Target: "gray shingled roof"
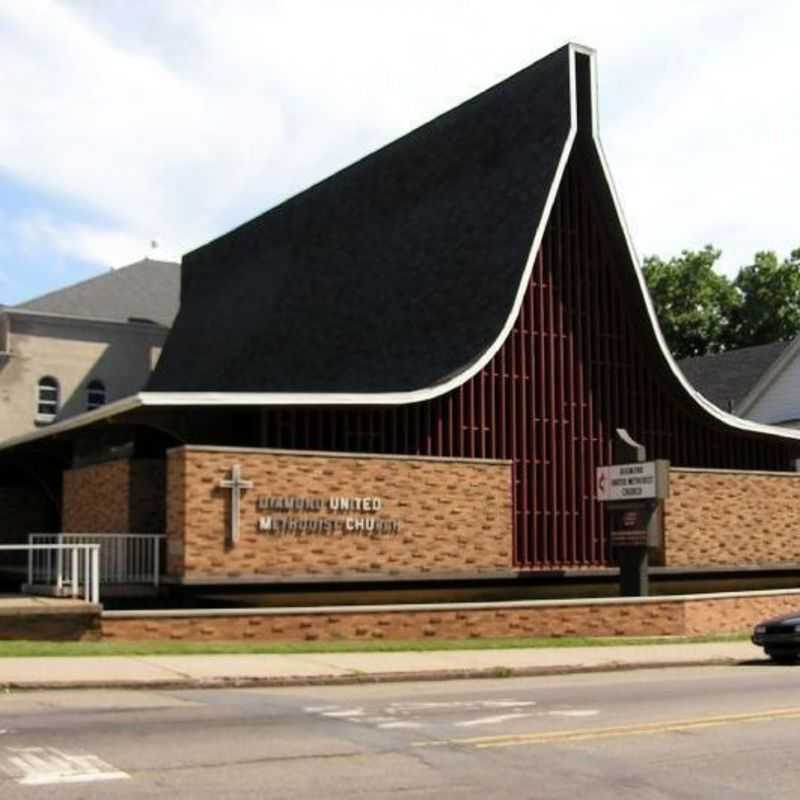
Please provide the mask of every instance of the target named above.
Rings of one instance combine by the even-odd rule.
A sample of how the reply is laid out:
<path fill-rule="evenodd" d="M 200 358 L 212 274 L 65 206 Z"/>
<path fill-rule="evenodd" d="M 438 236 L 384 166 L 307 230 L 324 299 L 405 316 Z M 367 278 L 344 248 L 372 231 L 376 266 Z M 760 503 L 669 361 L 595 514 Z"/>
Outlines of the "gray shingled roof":
<path fill-rule="evenodd" d="M 231 232 L 184 257 L 182 307 L 148 388 L 161 391 L 374 392 L 411 391 L 440 384 L 472 364 L 495 341 L 509 317 L 570 129 L 570 53 L 564 47 L 512 77 Z"/>
<path fill-rule="evenodd" d="M 744 348 L 711 355 L 690 358 L 679 361 L 678 365 L 690 383 L 708 399 L 724 410 L 728 410 L 730 402 L 732 408 L 741 402 L 762 376 L 792 342 L 779 341 L 768 344 Z"/>
<path fill-rule="evenodd" d="M 170 327 L 178 311 L 180 299 L 180 263 L 147 259 L 119 268 L 16 305 L 14 308 L 54 314 L 119 321 L 124 322 L 131 318 L 151 320 Z"/>

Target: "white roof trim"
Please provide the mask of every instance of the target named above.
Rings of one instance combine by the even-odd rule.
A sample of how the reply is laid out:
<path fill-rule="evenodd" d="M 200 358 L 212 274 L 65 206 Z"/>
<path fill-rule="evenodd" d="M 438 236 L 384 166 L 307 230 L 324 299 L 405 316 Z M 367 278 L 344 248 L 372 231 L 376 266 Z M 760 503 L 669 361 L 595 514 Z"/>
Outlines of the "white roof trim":
<path fill-rule="evenodd" d="M 306 405 L 400 405 L 432 399 L 460 386 L 476 374 L 490 361 L 509 335 L 518 314 L 533 267 L 577 131 L 577 109 L 574 54 L 579 53 L 590 57 L 592 99 L 591 118 L 592 136 L 625 238 L 631 261 L 650 320 L 662 353 L 675 377 L 687 393 L 704 411 L 733 428 L 750 432 L 782 436 L 788 439 L 800 440 L 800 431 L 792 432 L 785 429 L 744 420 L 723 411 L 706 399 L 688 383 L 672 357 L 661 332 L 622 209 L 600 141 L 598 127 L 596 50 L 576 44 L 570 44 L 570 128 L 531 248 L 512 309 L 498 337 L 476 362 L 444 383 L 431 387 L 406 392 L 384 393 L 298 393 L 153 392 L 140 394 L 144 405 L 176 406 L 181 405 L 263 405 L 267 406 Z"/>
<path fill-rule="evenodd" d="M 50 424 L 24 434 L 19 435 L 0 441 L 0 450 L 5 450 L 18 445 L 45 438 L 90 424 L 145 405 L 140 395 L 134 395 L 113 402 L 94 410 L 85 412 L 58 422 Z"/>
<path fill-rule="evenodd" d="M 663 355 L 674 376 L 697 405 L 708 414 L 731 427 L 743 431 L 780 436 L 787 439 L 800 440 L 800 431 L 791 432 L 786 429 L 742 419 L 724 411 L 709 401 L 689 383 L 677 365 L 668 348 L 657 319 L 652 301 L 645 282 L 639 259 L 634 247 L 618 194 L 616 190 L 599 136 L 598 120 L 596 52 L 588 48 L 573 46 L 573 51 L 590 55 L 590 66 L 592 78 L 592 137 L 625 239 L 626 244 L 653 330 Z"/>
<path fill-rule="evenodd" d="M 258 393 L 170 392 L 148 393 L 146 402 L 150 400 L 159 405 L 181 405 L 186 402 L 180 398 L 193 397 L 191 404 L 206 405 L 231 405 L 252 404 L 275 405 L 400 405 L 426 401 L 445 394 L 462 385 L 484 368 L 502 346 L 512 329 L 520 310 L 535 262 L 572 148 L 577 130 L 577 107 L 573 50 L 589 51 L 569 43 L 570 126 L 553 180 L 548 191 L 540 221 L 534 234 L 522 277 L 511 310 L 503 327 L 494 341 L 476 361 L 444 382 L 433 386 L 408 391 L 375 393 Z"/>

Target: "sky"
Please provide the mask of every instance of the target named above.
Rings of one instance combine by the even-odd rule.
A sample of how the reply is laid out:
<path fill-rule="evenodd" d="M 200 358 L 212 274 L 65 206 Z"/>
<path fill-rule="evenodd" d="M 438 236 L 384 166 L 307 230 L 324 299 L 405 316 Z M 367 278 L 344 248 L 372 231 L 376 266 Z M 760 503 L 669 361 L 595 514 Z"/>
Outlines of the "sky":
<path fill-rule="evenodd" d="M 710 243 L 724 251 L 718 267 L 731 276 L 759 250 L 772 249 L 783 257 L 800 245 L 800 83 L 797 79 L 796 33 L 800 28 L 800 4 L 793 0 L 572 1 L 506 0 L 286 0 L 0 0 L 0 303 L 13 304 L 143 258 L 176 259 L 573 40 L 598 50 L 601 138 L 637 253 L 667 257 Z"/>

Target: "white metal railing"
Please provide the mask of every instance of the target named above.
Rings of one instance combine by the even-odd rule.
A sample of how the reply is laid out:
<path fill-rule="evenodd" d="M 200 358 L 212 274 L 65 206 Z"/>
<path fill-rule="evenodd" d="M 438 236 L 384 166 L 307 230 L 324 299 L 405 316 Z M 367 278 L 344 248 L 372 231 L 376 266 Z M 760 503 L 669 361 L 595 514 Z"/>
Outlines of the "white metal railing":
<path fill-rule="evenodd" d="M 52 567 L 47 574 L 38 576 L 38 585 L 52 587 L 58 595 L 63 596 L 69 587 L 69 594 L 76 599 L 82 592 L 85 600 L 94 604 L 99 604 L 100 566 L 100 544 L 67 544 L 49 543 L 45 544 L 11 545 L 0 545 L 0 551 L 26 551 L 28 555 L 28 586 L 34 586 L 34 559 L 43 559 Z"/>
<path fill-rule="evenodd" d="M 162 534 L 63 533 L 55 534 L 29 534 L 30 544 L 96 545 L 100 547 L 100 565 L 101 583 L 106 584 L 145 584 L 158 587 L 160 582 L 162 560 L 162 551 L 166 537 Z M 47 561 L 47 556 L 32 555 L 33 578 L 50 575 L 54 565 Z M 65 574 L 70 578 L 69 567 Z"/>

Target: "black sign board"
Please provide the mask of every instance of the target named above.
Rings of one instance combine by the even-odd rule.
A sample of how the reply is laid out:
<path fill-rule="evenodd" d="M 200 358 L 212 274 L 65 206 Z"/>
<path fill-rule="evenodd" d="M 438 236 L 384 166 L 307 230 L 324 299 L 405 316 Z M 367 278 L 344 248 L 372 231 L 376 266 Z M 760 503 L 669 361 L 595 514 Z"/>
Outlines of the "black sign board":
<path fill-rule="evenodd" d="M 612 507 L 610 514 L 611 529 L 610 536 L 610 546 L 615 547 L 647 547 L 649 539 L 653 510 L 653 505 L 646 503 L 632 504 L 625 507 Z"/>

